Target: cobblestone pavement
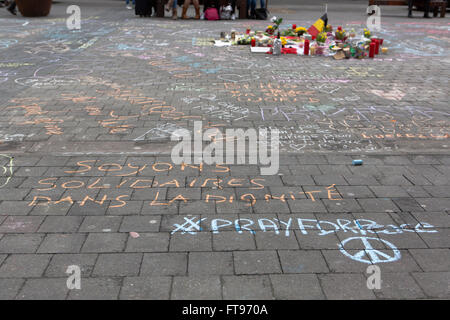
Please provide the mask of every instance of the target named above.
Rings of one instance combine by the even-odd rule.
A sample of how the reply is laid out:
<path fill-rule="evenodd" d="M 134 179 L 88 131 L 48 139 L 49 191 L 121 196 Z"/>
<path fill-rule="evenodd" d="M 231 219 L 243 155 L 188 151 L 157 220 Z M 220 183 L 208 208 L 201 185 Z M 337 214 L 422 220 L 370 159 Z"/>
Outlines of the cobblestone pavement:
<path fill-rule="evenodd" d="M 67 0 L 54 4 L 50 17 L 35 19 L 14 17 L 2 9 L 0 17 L 0 299 L 334 299 L 449 298 L 450 269 L 449 124 L 448 94 L 450 25 L 448 19 L 407 19 L 405 7 L 382 8 L 382 36 L 390 52 L 375 59 L 335 61 L 331 58 L 251 55 L 247 47 L 216 48 L 208 40 L 218 37 L 221 31 L 244 30 L 248 26 L 263 29 L 268 22 L 241 20 L 222 22 L 188 21 L 135 17 L 120 1 L 82 2 L 82 31 L 68 31 L 65 24 Z M 257 165 L 182 166 L 171 163 L 169 133 L 177 128 L 193 129 L 193 120 L 202 120 L 206 128 L 278 128 L 281 133 L 280 171 L 276 175 L 264 176 Z M 329 24 L 359 29 L 365 24 L 365 1 L 328 5 Z M 319 5 L 275 6 L 271 13 L 285 18 L 285 23 L 309 27 L 323 12 Z M 66 269 L 71 265 L 81 266 L 81 290 L 68 290 Z M 369 290 L 366 284 L 371 263 L 381 269 L 381 289 Z M 363 159 L 363 166 L 352 166 L 352 159 Z"/>

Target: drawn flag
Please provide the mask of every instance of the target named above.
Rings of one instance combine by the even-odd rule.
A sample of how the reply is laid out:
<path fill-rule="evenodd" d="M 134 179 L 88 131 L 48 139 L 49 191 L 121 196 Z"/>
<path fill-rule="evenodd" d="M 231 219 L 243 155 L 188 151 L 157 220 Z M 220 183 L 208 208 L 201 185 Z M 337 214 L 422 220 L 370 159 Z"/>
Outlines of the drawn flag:
<path fill-rule="evenodd" d="M 308 30 L 308 32 L 312 37 L 312 39 L 315 39 L 317 35 L 323 31 L 326 26 L 328 21 L 327 14 L 326 12 L 322 17 L 315 22 Z"/>

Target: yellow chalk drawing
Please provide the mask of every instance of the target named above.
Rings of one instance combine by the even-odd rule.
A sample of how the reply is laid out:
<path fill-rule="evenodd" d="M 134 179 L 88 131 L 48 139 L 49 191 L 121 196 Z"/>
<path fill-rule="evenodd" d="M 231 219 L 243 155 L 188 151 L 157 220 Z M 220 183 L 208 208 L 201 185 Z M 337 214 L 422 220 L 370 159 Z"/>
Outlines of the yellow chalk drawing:
<path fill-rule="evenodd" d="M 7 166 L 0 165 L 0 170 L 2 173 L 2 175 L 6 175 L 7 176 L 6 181 L 2 184 L 0 184 L 0 188 L 2 188 L 7 185 L 12 177 L 13 173 L 13 157 L 10 157 L 6 155 L 0 154 L 0 157 L 2 157 L 6 158 L 8 162 Z"/>

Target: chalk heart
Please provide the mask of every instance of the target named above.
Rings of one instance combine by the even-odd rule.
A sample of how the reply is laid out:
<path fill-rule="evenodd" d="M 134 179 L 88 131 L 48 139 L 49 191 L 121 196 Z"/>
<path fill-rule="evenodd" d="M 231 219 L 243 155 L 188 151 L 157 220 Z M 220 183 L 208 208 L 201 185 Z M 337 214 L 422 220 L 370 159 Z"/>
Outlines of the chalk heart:
<path fill-rule="evenodd" d="M 340 88 L 339 86 L 330 84 L 314 85 L 309 84 L 309 85 L 306 86 L 310 89 L 319 91 L 332 94 L 333 93 L 339 90 Z"/>
<path fill-rule="evenodd" d="M 218 78 L 224 81 L 233 82 L 237 83 L 238 82 L 246 82 L 253 81 L 259 79 L 259 76 L 255 75 L 247 75 L 229 74 L 222 74 L 224 75 L 219 75 Z"/>
<path fill-rule="evenodd" d="M 298 151 L 306 147 L 306 144 L 290 144 L 290 147 L 293 149 Z"/>
<path fill-rule="evenodd" d="M 393 100 L 398 101 L 402 100 L 405 95 L 405 93 L 404 93 L 398 89 L 394 89 L 389 91 L 375 90 L 370 90 L 371 93 L 383 98 L 390 100 Z"/>

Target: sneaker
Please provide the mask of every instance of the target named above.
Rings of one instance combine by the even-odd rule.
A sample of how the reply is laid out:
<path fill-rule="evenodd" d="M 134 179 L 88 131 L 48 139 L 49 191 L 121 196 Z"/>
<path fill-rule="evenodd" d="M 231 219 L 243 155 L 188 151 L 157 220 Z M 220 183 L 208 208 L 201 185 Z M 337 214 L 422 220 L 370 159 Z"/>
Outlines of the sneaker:
<path fill-rule="evenodd" d="M 204 20 L 205 18 L 205 16 L 203 12 L 200 17 L 200 20 Z"/>
<path fill-rule="evenodd" d="M 236 18 L 235 14 L 232 14 L 231 16 L 231 20 L 235 20 Z"/>
<path fill-rule="evenodd" d="M 11 14 L 16 15 L 17 15 L 17 14 L 16 10 L 9 7 L 7 9 Z"/>
<path fill-rule="evenodd" d="M 130 5 L 128 5 L 127 4 L 126 9 L 131 10 L 132 10 L 132 6 Z"/>

